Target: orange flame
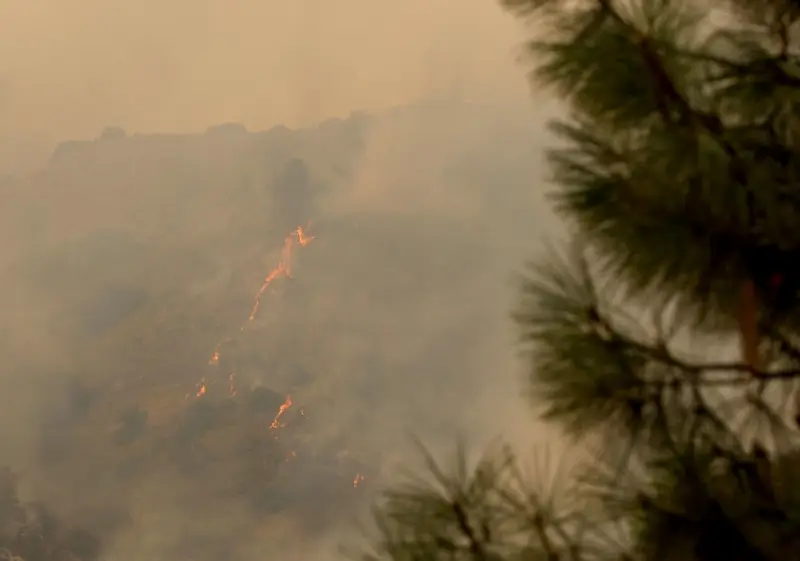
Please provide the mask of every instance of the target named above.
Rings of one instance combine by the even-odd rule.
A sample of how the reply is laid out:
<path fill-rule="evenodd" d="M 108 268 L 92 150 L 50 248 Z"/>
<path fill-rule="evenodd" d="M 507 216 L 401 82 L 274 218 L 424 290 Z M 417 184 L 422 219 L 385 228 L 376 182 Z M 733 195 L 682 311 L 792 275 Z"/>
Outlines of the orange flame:
<path fill-rule="evenodd" d="M 275 429 L 279 427 L 279 420 L 283 413 L 293 405 L 290 394 L 289 394 L 284 402 L 280 407 L 275 417 L 270 426 L 271 429 Z"/>
<path fill-rule="evenodd" d="M 294 233 L 297 238 L 297 243 L 302 247 L 306 246 L 315 239 L 315 236 L 307 236 L 302 226 L 298 226 Z"/>
<path fill-rule="evenodd" d="M 292 253 L 296 243 L 301 247 L 307 246 L 315 237 L 306 235 L 301 225 L 298 228 L 285 238 L 280 260 L 278 264 L 266 277 L 262 285 L 255 295 L 254 303 L 250 313 L 248 321 L 253 321 L 260 307 L 261 299 L 264 293 L 275 279 L 285 277 L 291 278 Z"/>
<path fill-rule="evenodd" d="M 298 225 L 297 229 L 292 232 L 285 238 L 279 262 L 266 276 L 261 286 L 255 295 L 253 304 L 247 322 L 239 328 L 243 331 L 247 323 L 252 322 L 256 317 L 261 305 L 261 300 L 264 294 L 274 280 L 285 277 L 291 278 L 291 274 L 293 250 L 296 246 L 305 247 L 316 237 L 307 235 L 303 227 Z M 229 338 L 217 345 L 209 361 L 209 365 L 218 365 L 220 358 L 222 344 L 233 340 Z"/>
<path fill-rule="evenodd" d="M 197 392 L 196 393 L 196 397 L 200 397 L 206 394 L 207 390 L 207 386 L 205 382 L 201 382 L 198 386 Z"/>
<path fill-rule="evenodd" d="M 364 476 L 363 476 L 358 473 L 354 476 L 353 483 L 353 488 L 357 488 L 362 481 L 364 481 Z"/>
<path fill-rule="evenodd" d="M 218 365 L 220 359 L 221 349 L 223 345 L 232 341 L 233 341 L 233 337 L 228 337 L 219 342 L 215 347 L 214 351 L 211 357 L 208 362 L 209 365 Z"/>

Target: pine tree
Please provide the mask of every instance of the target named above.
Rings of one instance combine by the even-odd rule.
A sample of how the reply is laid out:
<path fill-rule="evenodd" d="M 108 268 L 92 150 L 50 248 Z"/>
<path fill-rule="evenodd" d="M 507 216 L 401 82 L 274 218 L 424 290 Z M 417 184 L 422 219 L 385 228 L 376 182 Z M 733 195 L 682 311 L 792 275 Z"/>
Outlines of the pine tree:
<path fill-rule="evenodd" d="M 796 145 L 800 136 L 800 3 L 796 0 L 713 0 L 504 0 L 504 8 L 534 24 L 540 37 L 530 42 L 536 87 L 551 87 L 570 107 L 569 118 L 551 124 L 562 143 L 550 155 L 554 182 L 553 202 L 575 235 L 569 252 L 552 252 L 533 266 L 523 285 L 518 321 L 530 358 L 531 400 L 544 408 L 544 419 L 560 427 L 583 453 L 567 485 L 547 488 L 520 476 L 515 457 L 505 449 L 487 456 L 471 469 L 463 460 L 452 475 L 428 459 L 437 486 L 413 485 L 390 491 L 376 513 L 381 535 L 374 560 L 602 560 L 771 561 L 800 559 L 800 456 L 798 445 L 798 380 L 800 373 L 800 160 Z"/>

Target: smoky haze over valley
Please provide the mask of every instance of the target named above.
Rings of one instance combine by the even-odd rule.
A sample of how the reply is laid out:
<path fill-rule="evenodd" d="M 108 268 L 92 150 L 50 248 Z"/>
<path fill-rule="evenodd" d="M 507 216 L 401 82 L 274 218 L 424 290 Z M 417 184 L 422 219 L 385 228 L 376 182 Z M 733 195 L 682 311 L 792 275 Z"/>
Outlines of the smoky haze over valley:
<path fill-rule="evenodd" d="M 0 2 L 0 244 L 0 300 L 2 304 L 0 458 L 18 474 L 22 499 L 44 503 L 56 516 L 97 536 L 105 560 L 155 559 L 196 560 L 334 559 L 366 520 L 377 491 L 397 478 L 398 466 L 416 465 L 409 435 L 416 435 L 438 455 L 448 454 L 459 436 L 478 448 L 498 434 L 523 447 L 544 439 L 523 400 L 510 311 L 515 301 L 513 276 L 559 226 L 544 200 L 543 151 L 550 141 L 543 128 L 555 105 L 529 95 L 524 66 L 515 61 L 523 35 L 492 1 L 419 0 L 397 4 L 348 0 L 333 4 L 316 1 L 104 2 L 97 0 Z"/>

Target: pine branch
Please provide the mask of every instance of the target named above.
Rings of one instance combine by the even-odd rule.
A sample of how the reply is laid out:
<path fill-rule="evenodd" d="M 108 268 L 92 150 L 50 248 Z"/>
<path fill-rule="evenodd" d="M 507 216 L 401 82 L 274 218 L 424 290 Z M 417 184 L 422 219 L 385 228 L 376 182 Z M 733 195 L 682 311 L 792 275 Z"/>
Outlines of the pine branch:
<path fill-rule="evenodd" d="M 709 19 L 687 10 L 706 6 L 675 0 L 502 0 L 507 8 L 521 16 L 544 15 L 538 23 L 550 35 L 529 45 L 538 56 L 534 76 L 555 87 L 574 107 L 575 123 L 557 126 L 568 145 L 552 155 L 561 208 L 585 236 L 571 263 L 553 259 L 524 280 L 518 322 L 530 361 L 530 383 L 536 405 L 584 444 L 595 437 L 608 455 L 586 466 L 595 477 L 595 488 L 578 485 L 578 511 L 559 517 L 541 497 L 513 490 L 506 472 L 477 468 L 471 476 L 460 462 L 454 478 L 434 469 L 440 492 L 411 494 L 394 503 L 395 544 L 405 551 L 425 552 L 395 561 L 487 558 L 519 561 L 664 559 L 758 561 L 799 558 L 800 499 L 786 473 L 798 472 L 797 446 L 780 447 L 798 436 L 783 406 L 800 385 L 800 347 L 796 342 L 800 314 L 800 161 L 795 144 L 800 135 L 800 57 L 794 44 L 800 6 L 796 0 L 728 1 L 727 28 L 705 38 Z M 735 325 L 742 336 L 742 360 L 691 357 L 675 342 L 678 328 L 702 329 L 728 340 Z M 614 523 L 622 525 L 630 547 L 601 547 L 595 539 Z M 623 308 L 607 289 L 614 283 L 623 288 L 615 296 L 640 297 Z M 654 329 L 630 318 L 643 309 L 654 314 Z M 778 463 L 793 466 L 778 477 Z M 507 546 L 516 540 L 527 542 L 522 549 Z M 666 322 L 667 303 L 675 318 Z M 600 291 L 597 279 L 608 279 Z"/>
<path fill-rule="evenodd" d="M 761 327 L 761 331 L 778 343 L 779 347 L 778 349 L 780 353 L 788 357 L 789 359 L 800 362 L 800 348 L 794 343 L 783 333 L 773 325 L 766 325 Z"/>
<path fill-rule="evenodd" d="M 522 309 L 536 311 L 515 313 L 516 320 L 525 328 L 543 322 L 535 331 L 525 330 L 524 341 L 534 343 L 539 342 L 552 343 L 547 336 L 552 325 L 548 318 L 558 321 L 565 327 L 593 342 L 601 344 L 621 354 L 633 354 L 658 364 L 676 369 L 694 382 L 718 384 L 739 383 L 756 380 L 780 380 L 800 377 L 800 368 L 788 368 L 768 370 L 754 368 L 748 362 L 736 361 L 709 362 L 692 360 L 680 357 L 670 350 L 670 339 L 662 332 L 655 340 L 645 341 L 620 328 L 614 318 L 614 311 L 606 304 L 602 304 L 586 265 L 576 265 L 571 271 L 560 266 L 553 269 L 535 268 L 534 276 L 523 280 L 526 299 Z M 772 337 L 779 338 L 784 359 L 794 362 L 800 361 L 800 349 L 779 333 L 771 332 Z M 705 374 L 729 374 L 734 377 L 714 380 L 702 380 Z M 656 324 L 664 323 L 656 317 Z M 781 362 L 780 357 L 773 362 Z"/>
<path fill-rule="evenodd" d="M 788 380 L 800 380 L 800 362 L 791 354 L 781 353 L 771 358 L 764 370 L 742 361 L 706 361 L 683 356 L 674 350 L 668 334 L 675 329 L 664 329 L 662 317 L 653 322 L 661 326 L 654 337 L 635 334 L 647 332 L 643 326 L 621 324 L 620 314 L 594 286 L 590 272 L 585 264 L 575 264 L 571 270 L 567 264 L 537 269 L 535 276 L 524 281 L 526 299 L 523 305 L 524 313 L 517 314 L 516 319 L 523 328 L 523 342 L 531 347 L 531 386 L 535 402 L 547 404 L 545 417 L 562 423 L 569 433 L 581 437 L 588 427 L 630 431 L 631 438 L 646 434 L 670 448 L 676 422 L 685 424 L 681 437 L 693 442 L 704 431 L 711 431 L 732 445 L 737 439 L 727 417 L 717 404 L 712 405 L 706 397 L 709 390 L 740 391 L 757 384 L 764 386 Z"/>
<path fill-rule="evenodd" d="M 464 507 L 459 500 L 454 500 L 451 504 L 459 529 L 467 539 L 470 552 L 474 561 L 488 561 L 489 559 L 484 549 L 484 545 L 472 527 L 470 523 Z M 484 536 L 484 540 L 489 536 Z"/>
<path fill-rule="evenodd" d="M 756 370 L 750 362 L 712 362 L 692 361 L 680 358 L 671 352 L 667 340 L 660 340 L 653 343 L 644 343 L 615 328 L 609 319 L 597 317 L 596 311 L 592 311 L 593 319 L 599 326 L 600 337 L 609 342 L 613 341 L 615 346 L 621 344 L 635 350 L 636 353 L 646 356 L 649 361 L 668 367 L 674 375 L 655 380 L 643 379 L 642 384 L 651 388 L 643 393 L 655 396 L 662 395 L 665 389 L 669 388 L 675 392 L 680 385 L 690 388 L 694 403 L 694 413 L 691 417 L 691 425 L 688 441 L 693 443 L 702 423 L 709 420 L 725 434 L 731 430 L 709 404 L 703 393 L 703 388 L 732 387 L 760 382 L 762 389 L 764 384 L 781 380 L 800 379 L 800 368 L 777 369 L 770 371 Z M 667 421 L 669 412 L 664 410 L 660 401 L 656 400 L 653 404 L 660 410 L 655 419 Z M 760 409 L 768 418 L 773 411 L 761 401 L 751 403 Z M 662 433 L 668 444 L 674 447 L 670 440 L 669 428 L 664 425 Z"/>
<path fill-rule="evenodd" d="M 687 375 L 693 384 L 716 386 L 747 383 L 754 381 L 767 381 L 800 378 L 800 368 L 781 369 L 772 371 L 767 371 L 755 368 L 749 362 L 695 362 L 680 358 L 669 351 L 665 341 L 648 344 L 636 340 L 619 331 L 614 330 L 607 319 L 603 319 L 604 330 L 610 334 L 610 339 L 632 348 L 652 361 L 674 368 Z M 705 374 L 730 374 L 732 377 L 711 379 L 704 378 Z"/>
<path fill-rule="evenodd" d="M 697 111 L 678 90 L 663 63 L 653 39 L 623 18 L 610 0 L 597 0 L 599 8 L 597 17 L 578 35 L 570 39 L 574 43 L 584 40 L 589 32 L 599 28 L 599 23 L 605 18 L 610 18 L 633 38 L 632 45 L 636 46 L 652 82 L 650 91 L 654 92 L 656 109 L 666 126 L 674 126 L 692 131 L 700 131 L 715 142 L 728 158 L 727 168 L 730 178 L 743 189 L 746 198 L 747 224 L 750 235 L 756 234 L 760 229 L 751 181 L 747 169 L 750 158 L 742 157 L 738 149 L 728 140 L 722 120 L 715 113 Z M 758 303 L 753 279 L 744 279 L 738 307 L 740 311 L 738 318 L 742 344 L 742 353 L 746 362 L 755 370 L 759 369 L 757 321 Z M 690 136 L 694 144 L 699 145 L 701 138 Z M 687 203 L 696 196 L 690 192 L 687 197 Z M 670 49 L 672 45 L 660 47 Z"/>
<path fill-rule="evenodd" d="M 686 87 L 676 85 L 675 74 L 680 61 L 696 63 L 705 56 L 705 63 L 716 57 L 661 37 L 655 37 L 621 15 L 615 3 L 610 0 L 596 0 L 594 9 L 573 9 L 559 18 L 583 23 L 563 41 L 540 41 L 532 44 L 534 50 L 545 56 L 545 61 L 537 65 L 537 74 L 566 93 L 580 107 L 588 108 L 597 119 L 615 118 L 614 129 L 647 127 L 646 105 L 634 112 L 633 103 L 645 104 L 644 96 L 652 97 L 652 110 L 660 116 L 665 127 L 683 130 L 682 141 L 691 143 L 697 152 L 704 138 L 711 140 L 727 158 L 726 173 L 732 183 L 740 187 L 747 198 L 748 225 L 745 232 L 754 243 L 763 227 L 757 211 L 752 190 L 753 144 L 739 142 L 718 112 L 696 107 L 681 91 Z M 611 54 L 590 57 L 589 53 L 611 40 L 618 42 L 616 57 L 631 57 L 637 52 L 638 62 L 632 58 L 627 64 L 637 69 L 629 77 L 607 61 Z M 601 96 L 613 93 L 623 95 L 623 85 L 632 80 L 626 87 L 631 90 L 627 99 L 618 97 L 607 103 Z M 740 77 L 753 75 L 755 61 L 747 61 L 736 74 Z M 714 107 L 709 102 L 722 92 L 709 91 L 704 93 L 705 105 Z M 794 85 L 798 80 L 783 70 L 780 74 Z M 666 54 L 672 55 L 672 70 L 667 69 L 664 60 Z M 666 2 L 663 11 L 675 10 L 674 4 Z M 660 130 L 657 134 L 676 134 L 678 131 Z M 603 25 L 602 21 L 613 21 L 613 28 Z M 762 127 L 772 130 L 771 123 L 763 123 Z M 800 201 L 795 201 L 795 206 L 800 213 Z M 629 115 L 625 112 L 627 105 L 631 107 Z M 700 155 L 696 153 L 691 158 L 695 161 Z M 621 116 L 626 117 L 624 122 L 618 121 Z M 545 2 L 537 5 L 554 6 Z M 528 5 L 529 10 L 538 9 Z"/>

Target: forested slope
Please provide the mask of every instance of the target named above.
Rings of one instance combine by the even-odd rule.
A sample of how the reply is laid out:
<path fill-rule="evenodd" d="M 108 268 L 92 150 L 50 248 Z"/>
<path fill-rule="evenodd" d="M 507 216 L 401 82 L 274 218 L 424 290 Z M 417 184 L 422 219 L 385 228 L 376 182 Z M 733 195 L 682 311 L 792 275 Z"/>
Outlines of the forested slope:
<path fill-rule="evenodd" d="M 404 107 L 376 116 L 357 114 L 308 129 L 249 132 L 237 124 L 212 128 L 203 135 L 129 135 L 111 128 L 94 141 L 62 143 L 42 171 L 5 187 L 4 252 L 6 370 L 1 379 L 16 397 L 9 409 L 15 429 L 3 429 L 7 462 L 21 471 L 28 492 L 100 538 L 107 551 L 211 559 L 223 550 L 245 556 L 282 521 L 302 533 L 326 533 L 366 505 L 412 431 L 435 442 L 468 425 L 490 432 L 497 423 L 486 418 L 493 386 L 509 378 L 495 357 L 510 355 L 505 335 L 510 275 L 530 247 L 530 235 L 552 226 L 553 218 L 529 219 L 540 194 L 536 118 L 519 119 L 520 112 L 467 104 Z M 276 277 L 257 295 L 272 270 Z"/>

